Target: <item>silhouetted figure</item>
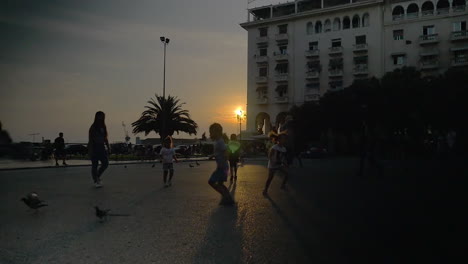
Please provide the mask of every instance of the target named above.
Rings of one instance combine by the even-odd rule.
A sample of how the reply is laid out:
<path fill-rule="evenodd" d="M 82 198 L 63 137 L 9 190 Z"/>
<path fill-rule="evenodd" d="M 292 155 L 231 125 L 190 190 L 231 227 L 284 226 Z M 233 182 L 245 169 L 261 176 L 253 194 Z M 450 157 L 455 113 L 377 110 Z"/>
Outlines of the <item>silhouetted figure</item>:
<path fill-rule="evenodd" d="M 172 185 L 172 179 L 174 174 L 173 161 L 173 160 L 177 162 L 176 153 L 173 144 L 172 138 L 169 136 L 164 139 L 163 146 L 161 149 L 159 154 L 163 164 L 163 173 L 164 187 L 168 187 Z M 168 174 L 169 172 L 169 178 L 167 182 L 167 179 Z"/>
<path fill-rule="evenodd" d="M 237 140 L 237 138 L 235 134 L 231 134 L 229 143 L 228 144 L 229 158 L 230 176 L 230 181 L 237 180 L 237 177 L 238 163 L 240 160 L 241 145 Z"/>
<path fill-rule="evenodd" d="M 92 177 L 96 188 L 101 188 L 102 184 L 101 177 L 103 173 L 107 168 L 109 164 L 108 158 L 108 154 L 110 154 L 110 146 L 109 146 L 107 129 L 105 123 L 105 114 L 101 111 L 96 112 L 94 121 L 89 130 L 89 137 L 88 148 L 90 156 L 92 163 Z M 99 160 L 102 163 L 98 171 Z"/>
<path fill-rule="evenodd" d="M 228 151 L 223 139 L 223 129 L 221 125 L 217 123 L 214 123 L 209 127 L 210 137 L 215 142 L 214 149 L 214 157 L 216 161 L 216 170 L 212 174 L 207 183 L 215 190 L 222 195 L 222 199 L 219 205 L 233 205 L 234 201 L 227 188 L 223 183 L 227 181 L 228 167 Z"/>
<path fill-rule="evenodd" d="M 8 132 L 2 128 L 2 124 L 0 121 L 0 146 L 3 145 L 7 145 L 12 143 L 12 140 Z"/>
<path fill-rule="evenodd" d="M 30 193 L 26 195 L 28 196 L 21 198 L 21 199 L 29 208 L 34 209 L 37 211 L 37 209 L 41 207 L 48 206 L 44 201 L 40 200 L 40 199 L 37 193 L 33 192 Z"/>
<path fill-rule="evenodd" d="M 263 195 L 267 195 L 269 187 L 276 172 L 281 172 L 285 175 L 281 186 L 281 190 L 286 188 L 286 184 L 288 180 L 288 172 L 287 152 L 285 144 L 286 144 L 287 137 L 286 133 L 278 135 L 278 140 L 276 144 L 270 149 L 268 156 L 268 178 L 266 182 L 265 187 L 263 191 Z"/>
<path fill-rule="evenodd" d="M 298 160 L 300 167 L 303 167 L 302 159 L 301 158 L 296 151 L 295 143 L 296 143 L 294 127 L 294 121 L 292 116 L 288 114 L 285 118 L 284 122 L 280 124 L 278 131 L 278 134 L 286 134 L 287 136 L 285 146 L 287 150 L 287 162 L 290 167 L 293 163 L 295 157 Z"/>
<path fill-rule="evenodd" d="M 59 135 L 60 136 L 56 138 L 54 142 L 54 146 L 55 150 L 54 155 L 56 162 L 56 166 L 59 166 L 58 160 L 61 159 L 62 159 L 62 163 L 63 165 L 67 165 L 65 161 L 66 160 L 65 143 L 62 132 L 60 132 Z"/>

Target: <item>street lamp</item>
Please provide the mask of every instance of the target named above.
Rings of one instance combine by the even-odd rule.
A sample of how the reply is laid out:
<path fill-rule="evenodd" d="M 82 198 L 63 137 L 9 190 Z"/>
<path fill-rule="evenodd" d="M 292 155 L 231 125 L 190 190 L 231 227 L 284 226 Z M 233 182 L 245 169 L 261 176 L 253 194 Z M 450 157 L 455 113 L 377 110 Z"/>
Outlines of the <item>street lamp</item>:
<path fill-rule="evenodd" d="M 236 111 L 237 119 L 239 122 L 239 141 L 241 141 L 241 126 L 242 118 L 244 117 L 244 113 L 243 111 L 239 109 L 239 110 Z"/>
<path fill-rule="evenodd" d="M 164 38 L 166 37 L 162 36 L 160 38 L 161 41 L 164 45 L 164 65 L 163 82 L 163 97 L 165 100 L 165 83 L 166 67 L 166 47 L 170 40 L 169 38 Z"/>

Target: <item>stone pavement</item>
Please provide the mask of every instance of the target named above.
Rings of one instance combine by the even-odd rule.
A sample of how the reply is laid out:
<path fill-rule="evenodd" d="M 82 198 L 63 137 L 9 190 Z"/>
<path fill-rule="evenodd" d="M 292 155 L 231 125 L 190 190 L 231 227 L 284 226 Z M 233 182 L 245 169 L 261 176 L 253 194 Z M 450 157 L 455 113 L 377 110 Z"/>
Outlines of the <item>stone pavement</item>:
<path fill-rule="evenodd" d="M 402 166 L 390 166 L 379 178 L 369 172 L 364 178 L 356 178 L 358 159 L 325 159 L 321 160 L 305 160 L 304 168 L 292 167 L 290 185 L 287 192 L 279 191 L 280 177 L 274 178 L 268 198 L 260 195 L 266 179 L 265 161 L 250 161 L 239 169 L 239 180 L 229 187 L 237 202 L 236 207 L 222 207 L 218 205 L 220 198 L 207 184 L 207 180 L 215 165 L 213 161 L 203 161 L 199 167 L 190 168 L 187 163 L 175 164 L 176 173 L 173 187 L 163 188 L 160 163 L 153 169 L 150 164 L 115 165 L 110 167 L 103 177 L 105 188 L 95 190 L 91 184 L 90 167 L 78 167 L 0 171 L 0 263 L 232 263 L 415 263 L 445 260 L 439 263 L 447 263 L 445 256 L 455 256 L 462 245 L 450 239 L 456 230 L 467 230 L 461 218 L 454 218 L 462 200 L 444 209 L 445 199 L 462 197 L 454 192 L 448 198 L 441 197 L 454 189 L 450 182 L 432 175 L 417 176 L 420 167 Z M 35 191 L 50 204 L 35 214 L 18 200 L 29 191 Z M 115 213 L 131 215 L 110 217 L 106 223 L 99 223 L 94 215 L 93 205 L 111 209 Z M 441 209 L 450 222 L 436 217 L 434 209 Z M 431 172 L 440 172 L 435 165 L 425 169 Z"/>

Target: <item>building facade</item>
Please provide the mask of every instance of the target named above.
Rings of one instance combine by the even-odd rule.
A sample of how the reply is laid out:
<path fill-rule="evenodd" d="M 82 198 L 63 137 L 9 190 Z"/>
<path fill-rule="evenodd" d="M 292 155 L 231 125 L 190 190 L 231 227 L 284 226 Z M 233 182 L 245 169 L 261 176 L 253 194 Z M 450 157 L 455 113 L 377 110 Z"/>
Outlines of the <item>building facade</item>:
<path fill-rule="evenodd" d="M 291 107 L 310 101 L 318 101 L 325 92 L 339 90 L 352 84 L 354 80 L 362 78 L 382 77 L 385 73 L 404 66 L 414 66 L 427 75 L 443 73 L 450 67 L 462 67 L 468 65 L 468 32 L 466 26 L 468 18 L 467 2 L 463 0 L 418 0 L 414 1 L 396 0 L 333 0 L 328 1 L 304 0 L 249 9 L 248 21 L 240 25 L 248 31 L 247 132 L 259 132 L 266 133 L 280 122 Z"/>

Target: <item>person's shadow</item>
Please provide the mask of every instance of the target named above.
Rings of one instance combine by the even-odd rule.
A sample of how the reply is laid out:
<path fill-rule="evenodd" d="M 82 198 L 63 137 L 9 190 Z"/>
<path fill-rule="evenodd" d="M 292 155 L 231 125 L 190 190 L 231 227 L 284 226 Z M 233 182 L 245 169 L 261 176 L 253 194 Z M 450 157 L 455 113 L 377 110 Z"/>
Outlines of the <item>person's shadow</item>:
<path fill-rule="evenodd" d="M 238 225 L 237 206 L 232 207 L 219 207 L 214 209 L 208 221 L 206 233 L 204 238 L 198 250 L 193 259 L 193 263 L 242 263 L 242 251 L 241 247 L 242 239 L 242 225 Z"/>

